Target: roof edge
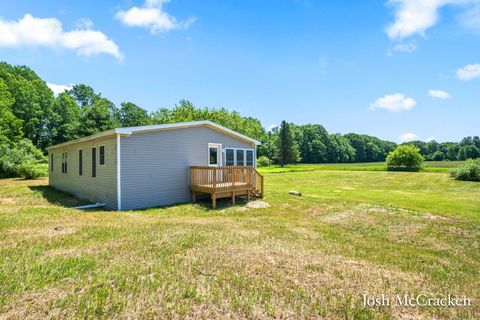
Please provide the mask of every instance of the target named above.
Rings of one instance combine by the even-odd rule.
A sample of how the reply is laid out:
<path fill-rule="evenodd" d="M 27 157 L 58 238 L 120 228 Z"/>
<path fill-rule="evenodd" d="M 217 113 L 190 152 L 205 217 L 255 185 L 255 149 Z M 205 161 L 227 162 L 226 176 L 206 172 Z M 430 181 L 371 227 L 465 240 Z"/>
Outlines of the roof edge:
<path fill-rule="evenodd" d="M 59 144 L 45 148 L 48 150 L 67 146 L 73 144 L 101 138 L 116 134 L 127 135 L 144 132 L 165 130 L 176 129 L 200 126 L 206 126 L 225 133 L 234 136 L 238 139 L 253 143 L 256 145 L 261 145 L 260 141 L 256 140 L 230 129 L 208 120 L 201 120 L 203 121 L 183 122 L 166 124 L 131 127 L 120 128 L 112 129 L 95 134 Z"/>

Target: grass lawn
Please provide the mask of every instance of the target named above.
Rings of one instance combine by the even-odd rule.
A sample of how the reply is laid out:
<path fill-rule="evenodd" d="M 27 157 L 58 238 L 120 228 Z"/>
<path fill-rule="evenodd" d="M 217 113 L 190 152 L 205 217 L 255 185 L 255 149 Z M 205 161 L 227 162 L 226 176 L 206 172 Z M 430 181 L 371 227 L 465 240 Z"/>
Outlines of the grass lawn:
<path fill-rule="evenodd" d="M 480 317 L 480 183 L 453 181 L 444 173 L 417 173 L 316 170 L 265 174 L 267 208 L 253 208 L 241 203 L 232 207 L 225 201 L 219 201 L 220 210 L 210 210 L 208 202 L 129 212 L 97 211 L 80 211 L 68 208 L 81 202 L 66 194 L 49 189 L 45 179 L 32 181 L 9 179 L 0 180 L 0 319 L 45 318 L 276 318 L 377 319 L 400 318 L 476 319 Z M 454 295 L 471 299 L 472 307 L 445 308 L 423 307 L 362 308 L 363 294 L 399 294 Z M 302 197 L 288 195 L 290 189 L 301 191 Z"/>
<path fill-rule="evenodd" d="M 356 171 L 386 171 L 386 162 L 371 162 L 367 163 L 333 163 L 311 164 L 303 164 L 289 165 L 282 168 L 278 166 L 273 166 L 261 168 L 262 171 L 266 173 L 274 173 L 293 172 L 306 171 L 329 170 Z M 449 172 L 452 168 L 456 168 L 465 163 L 465 161 L 425 161 L 424 164 L 423 172 Z"/>

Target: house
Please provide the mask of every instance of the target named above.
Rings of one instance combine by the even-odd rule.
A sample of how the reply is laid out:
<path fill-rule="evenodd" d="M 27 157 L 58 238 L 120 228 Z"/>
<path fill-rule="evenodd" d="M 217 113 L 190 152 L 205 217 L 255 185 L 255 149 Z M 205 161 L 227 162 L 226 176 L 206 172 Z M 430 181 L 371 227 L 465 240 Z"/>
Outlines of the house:
<path fill-rule="evenodd" d="M 256 170 L 256 148 L 260 142 L 210 121 L 189 122 L 113 129 L 86 137 L 53 146 L 48 148 L 49 170 L 49 186 L 95 202 L 99 202 L 114 210 L 126 210 L 162 206 L 193 201 L 199 194 L 210 194 L 214 208 L 218 197 L 232 197 L 233 203 L 236 195 L 263 195 L 263 178 Z"/>

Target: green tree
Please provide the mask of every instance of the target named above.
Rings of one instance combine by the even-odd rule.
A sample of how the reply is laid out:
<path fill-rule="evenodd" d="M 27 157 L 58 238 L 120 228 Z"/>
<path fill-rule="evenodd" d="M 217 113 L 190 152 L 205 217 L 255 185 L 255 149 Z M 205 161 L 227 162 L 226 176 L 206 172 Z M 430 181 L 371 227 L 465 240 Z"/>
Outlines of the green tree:
<path fill-rule="evenodd" d="M 430 158 L 431 160 L 436 161 L 441 161 L 445 160 L 445 154 L 441 151 L 435 151 L 431 157 Z"/>
<path fill-rule="evenodd" d="M 446 149 L 446 156 L 448 160 L 457 160 L 458 150 L 457 145 L 452 143 L 450 145 L 449 143 Z"/>
<path fill-rule="evenodd" d="M 101 132 L 115 127 L 115 123 L 114 118 L 111 113 L 111 102 L 106 99 L 101 99 L 96 101 L 93 105 L 84 108 L 79 131 L 81 136 L 86 136 Z"/>
<path fill-rule="evenodd" d="M 14 100 L 12 96 L 8 90 L 8 88 L 3 79 L 0 79 L 0 144 L 10 144 L 14 143 L 18 141 L 22 138 L 23 134 L 22 129 L 22 121 L 16 118 L 12 111 L 12 107 L 14 104 Z"/>
<path fill-rule="evenodd" d="M 37 76 L 31 69 L 25 66 L 12 66 L 4 62 L 0 62 L 0 77 L 6 85 L 10 94 L 14 101 L 11 109 L 15 117 L 21 121 L 23 134 L 37 146 L 44 148 L 48 145 L 51 138 L 49 130 L 49 122 L 52 112 L 53 98 L 53 94 L 44 81 Z"/>
<path fill-rule="evenodd" d="M 152 122 L 146 110 L 140 107 L 133 103 L 129 102 L 121 103 L 121 107 L 119 110 L 120 126 L 125 127 L 141 126 L 148 125 Z"/>
<path fill-rule="evenodd" d="M 298 161 L 299 156 L 298 152 L 298 148 L 294 139 L 294 136 L 289 123 L 282 121 L 279 130 L 279 135 L 277 143 L 278 143 L 277 148 L 278 149 L 277 158 L 278 161 L 282 167 L 286 164 L 295 163 Z"/>
<path fill-rule="evenodd" d="M 423 158 L 421 154 L 419 148 L 413 145 L 401 145 L 387 155 L 387 169 L 397 171 L 418 171 L 422 168 L 423 164 Z"/>
<path fill-rule="evenodd" d="M 75 101 L 79 104 L 81 108 L 91 107 L 97 101 L 101 99 L 101 95 L 96 93 L 95 92 L 93 88 L 84 84 L 76 84 L 78 85 L 74 85 L 72 89 L 68 90 L 66 93 L 76 100 Z"/>
<path fill-rule="evenodd" d="M 60 93 L 55 100 L 53 107 L 53 113 L 51 121 L 50 120 L 52 139 L 51 144 L 53 145 L 76 139 L 80 137 L 80 122 L 82 114 L 82 111 L 80 107 L 72 97 L 66 93 Z"/>

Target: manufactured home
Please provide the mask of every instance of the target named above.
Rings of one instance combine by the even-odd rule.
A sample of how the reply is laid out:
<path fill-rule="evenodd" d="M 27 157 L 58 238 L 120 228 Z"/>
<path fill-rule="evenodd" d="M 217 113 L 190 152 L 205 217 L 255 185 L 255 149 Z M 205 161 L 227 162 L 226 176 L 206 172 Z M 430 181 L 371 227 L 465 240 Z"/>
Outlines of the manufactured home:
<path fill-rule="evenodd" d="M 53 146 L 48 148 L 49 170 L 49 186 L 91 201 L 101 203 L 114 210 L 127 210 L 163 206 L 193 201 L 200 195 L 210 195 L 214 209 L 217 198 L 231 197 L 234 204 L 237 195 L 263 196 L 263 177 L 256 171 L 256 149 L 260 142 L 210 121 L 189 122 L 113 129 L 86 137 Z"/>

